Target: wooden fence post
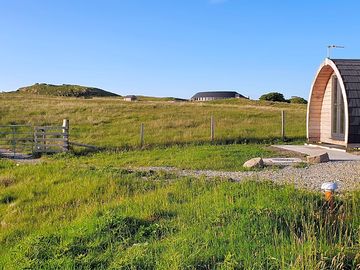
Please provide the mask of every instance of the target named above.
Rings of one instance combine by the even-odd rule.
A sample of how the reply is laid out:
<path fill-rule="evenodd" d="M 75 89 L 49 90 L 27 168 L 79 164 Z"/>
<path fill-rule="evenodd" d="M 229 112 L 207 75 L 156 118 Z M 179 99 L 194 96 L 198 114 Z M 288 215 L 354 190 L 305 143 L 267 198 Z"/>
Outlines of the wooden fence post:
<path fill-rule="evenodd" d="M 144 143 L 144 125 L 145 124 L 141 123 L 140 130 L 140 146 L 143 147 Z"/>
<path fill-rule="evenodd" d="M 281 112 L 281 124 L 282 122 L 281 129 L 281 136 L 283 141 L 285 141 L 285 112 L 283 109 Z"/>
<path fill-rule="evenodd" d="M 214 118 L 215 117 L 211 116 L 210 127 L 211 136 L 211 140 L 213 143 L 215 136 L 215 125 Z"/>
<path fill-rule="evenodd" d="M 63 147 L 64 151 L 68 151 L 69 149 L 69 120 L 67 119 L 63 119 L 62 129 L 63 137 Z"/>

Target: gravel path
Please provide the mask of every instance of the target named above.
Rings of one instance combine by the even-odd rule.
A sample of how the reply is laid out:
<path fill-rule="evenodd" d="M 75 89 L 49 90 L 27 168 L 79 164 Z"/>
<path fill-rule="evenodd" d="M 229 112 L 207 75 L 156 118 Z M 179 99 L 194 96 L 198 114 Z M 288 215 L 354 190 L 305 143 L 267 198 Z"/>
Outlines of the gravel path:
<path fill-rule="evenodd" d="M 338 191 L 343 192 L 360 189 L 360 161 L 341 161 L 337 162 L 331 162 L 313 165 L 305 168 L 297 168 L 292 166 L 288 166 L 282 169 L 267 168 L 263 170 L 259 171 L 231 172 L 204 170 L 183 170 L 171 167 L 146 167 L 138 168 L 135 170 L 146 171 L 152 170 L 155 171 L 164 171 L 174 173 L 181 176 L 193 176 L 197 177 L 204 176 L 212 178 L 214 177 L 218 177 L 230 179 L 233 181 L 241 181 L 246 179 L 265 180 L 270 180 L 279 183 L 287 183 L 294 184 L 296 187 L 308 189 L 314 191 L 320 191 L 320 187 L 323 182 L 332 181 L 336 181 L 339 187 Z"/>

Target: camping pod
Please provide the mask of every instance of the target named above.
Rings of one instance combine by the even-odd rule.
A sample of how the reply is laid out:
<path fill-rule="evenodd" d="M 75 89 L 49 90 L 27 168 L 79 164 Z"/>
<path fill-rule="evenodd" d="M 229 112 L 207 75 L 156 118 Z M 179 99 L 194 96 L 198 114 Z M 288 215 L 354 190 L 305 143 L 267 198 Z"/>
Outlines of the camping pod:
<path fill-rule="evenodd" d="M 307 138 L 310 143 L 321 143 L 341 146 L 348 148 L 360 147 L 360 59 L 331 59 L 327 58 L 321 65 L 317 73 L 310 91 L 308 107 L 307 108 Z"/>

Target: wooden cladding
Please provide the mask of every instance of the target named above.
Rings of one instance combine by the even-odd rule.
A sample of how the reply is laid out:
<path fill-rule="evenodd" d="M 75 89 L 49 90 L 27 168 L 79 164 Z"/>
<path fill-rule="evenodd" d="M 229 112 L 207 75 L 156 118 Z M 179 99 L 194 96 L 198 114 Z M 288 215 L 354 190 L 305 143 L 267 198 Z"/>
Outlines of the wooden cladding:
<path fill-rule="evenodd" d="M 318 74 L 314 83 L 309 102 L 308 115 L 308 138 L 314 141 L 321 141 L 321 118 L 322 108 L 325 91 L 327 87 L 330 78 L 333 72 L 332 67 L 326 65 L 321 68 Z"/>

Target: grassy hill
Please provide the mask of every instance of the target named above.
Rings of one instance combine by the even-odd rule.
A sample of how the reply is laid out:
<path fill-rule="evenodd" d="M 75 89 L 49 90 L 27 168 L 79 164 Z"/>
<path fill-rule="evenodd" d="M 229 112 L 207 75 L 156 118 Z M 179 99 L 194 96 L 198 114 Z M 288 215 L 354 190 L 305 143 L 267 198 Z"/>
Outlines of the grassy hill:
<path fill-rule="evenodd" d="M 279 139 L 281 132 L 281 109 L 286 111 L 286 136 L 292 140 L 304 140 L 306 123 L 306 105 L 254 101 L 238 99 L 237 100 L 206 102 L 183 102 L 146 100 L 137 102 L 126 102 L 117 98 L 102 98 L 84 99 L 31 95 L 27 95 L 26 100 L 22 94 L 16 93 L 12 94 L 0 94 L 1 112 L 0 124 L 6 125 L 11 123 L 45 125 L 62 123 L 62 119 L 66 118 L 70 119 L 70 140 L 112 148 L 121 147 L 133 147 L 139 145 L 139 134 L 140 124 L 144 122 L 145 130 L 145 144 L 150 146 L 191 143 L 205 143 L 210 141 L 210 117 L 214 115 L 215 123 L 215 138 L 218 143 L 244 142 L 270 142 Z"/>
<path fill-rule="evenodd" d="M 56 85 L 41 83 L 42 84 L 36 83 L 35 85 L 20 88 L 15 92 L 22 94 L 28 94 L 45 95 L 54 96 L 75 97 L 113 97 L 118 95 L 98 88 L 75 85 L 64 84 L 62 85 Z"/>

